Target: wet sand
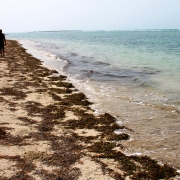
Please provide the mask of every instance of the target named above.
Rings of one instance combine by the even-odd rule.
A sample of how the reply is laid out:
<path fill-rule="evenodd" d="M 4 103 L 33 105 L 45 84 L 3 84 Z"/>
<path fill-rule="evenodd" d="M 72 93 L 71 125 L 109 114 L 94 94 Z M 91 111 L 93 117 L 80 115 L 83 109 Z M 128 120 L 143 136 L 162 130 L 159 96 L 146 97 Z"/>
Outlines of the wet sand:
<path fill-rule="evenodd" d="M 90 107 L 91 102 L 87 99 L 85 95 L 76 89 L 71 82 L 67 82 L 66 77 L 59 74 L 55 71 L 43 67 L 40 61 L 29 54 L 15 41 L 8 40 L 5 53 L 6 57 L 0 59 L 0 107 L 0 180 L 14 179 L 39 180 L 39 179 L 58 180 L 73 180 L 77 179 L 82 180 L 90 179 L 94 180 L 123 179 L 174 179 L 177 174 L 176 170 L 168 165 L 164 164 L 160 164 L 154 160 L 146 156 L 125 156 L 122 142 L 130 139 L 129 135 L 125 133 L 115 134 L 114 131 L 118 129 L 122 130 L 128 128 L 122 125 L 118 125 L 115 118 L 107 113 L 95 116 L 93 111 Z"/>

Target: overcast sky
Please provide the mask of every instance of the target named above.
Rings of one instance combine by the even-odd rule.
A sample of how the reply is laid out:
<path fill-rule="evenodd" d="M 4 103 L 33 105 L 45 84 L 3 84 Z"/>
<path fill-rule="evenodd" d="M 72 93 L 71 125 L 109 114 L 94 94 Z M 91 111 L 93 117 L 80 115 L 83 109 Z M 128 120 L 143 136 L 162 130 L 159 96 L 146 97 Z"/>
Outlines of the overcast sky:
<path fill-rule="evenodd" d="M 116 30 L 139 29 L 180 29 L 180 0 L 0 0 L 0 27 L 5 33 L 12 32 L 23 32 L 47 30 Z"/>

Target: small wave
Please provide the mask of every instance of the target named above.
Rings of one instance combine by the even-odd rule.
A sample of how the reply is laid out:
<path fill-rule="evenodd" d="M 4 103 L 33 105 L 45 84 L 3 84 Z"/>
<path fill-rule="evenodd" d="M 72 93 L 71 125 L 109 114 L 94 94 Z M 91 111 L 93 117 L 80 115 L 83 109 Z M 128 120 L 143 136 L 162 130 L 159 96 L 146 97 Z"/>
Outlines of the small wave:
<path fill-rule="evenodd" d="M 59 58 L 55 55 L 50 53 L 46 53 L 46 56 L 49 57 L 56 59 Z"/>
<path fill-rule="evenodd" d="M 160 73 L 160 71 L 155 69 L 153 69 L 146 67 L 148 68 L 144 68 L 141 73 L 143 74 L 150 75 L 154 75 Z"/>
<path fill-rule="evenodd" d="M 141 75 L 154 75 L 159 73 L 162 72 L 158 69 L 147 67 L 140 68 L 138 67 L 133 67 L 133 69 L 139 69 L 135 71 L 137 72 L 137 73 Z"/>
<path fill-rule="evenodd" d="M 52 49 L 56 49 L 60 48 L 55 45 L 50 43 L 45 43 L 35 42 L 38 44 L 34 45 L 38 48 L 41 48 L 42 50 L 42 48 L 46 50 Z"/>
<path fill-rule="evenodd" d="M 108 74 L 104 74 L 107 76 L 117 78 L 131 78 L 133 77 L 129 75 L 125 76 L 127 75 L 120 75 Z"/>

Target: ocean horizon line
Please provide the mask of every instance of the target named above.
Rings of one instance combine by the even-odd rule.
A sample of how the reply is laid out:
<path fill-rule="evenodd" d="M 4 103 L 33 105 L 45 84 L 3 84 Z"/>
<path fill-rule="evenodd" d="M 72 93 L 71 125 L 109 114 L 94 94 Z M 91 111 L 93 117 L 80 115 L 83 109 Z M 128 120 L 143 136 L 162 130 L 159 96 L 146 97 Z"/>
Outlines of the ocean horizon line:
<path fill-rule="evenodd" d="M 35 33 L 42 32 L 40 33 L 45 32 L 118 32 L 133 31 L 131 32 L 138 31 L 142 31 L 140 32 L 145 31 L 174 31 L 172 32 L 176 31 L 180 31 L 180 29 L 130 29 L 114 30 L 102 30 L 104 29 L 100 30 L 75 30 L 71 29 L 73 30 L 41 30 L 35 31 L 19 32 L 14 32 L 6 33 L 7 36 L 7 34 L 11 34 L 26 33 Z"/>

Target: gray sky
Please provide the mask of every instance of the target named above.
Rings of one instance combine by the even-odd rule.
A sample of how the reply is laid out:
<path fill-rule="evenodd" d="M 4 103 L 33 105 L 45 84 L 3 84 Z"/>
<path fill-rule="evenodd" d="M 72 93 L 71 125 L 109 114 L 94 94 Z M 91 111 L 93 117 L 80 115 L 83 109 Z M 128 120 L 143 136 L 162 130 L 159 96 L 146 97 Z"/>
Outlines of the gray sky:
<path fill-rule="evenodd" d="M 0 0 L 0 27 L 5 33 L 12 32 L 23 32 L 47 30 L 116 30 L 139 29 L 180 29 L 180 0 Z"/>

